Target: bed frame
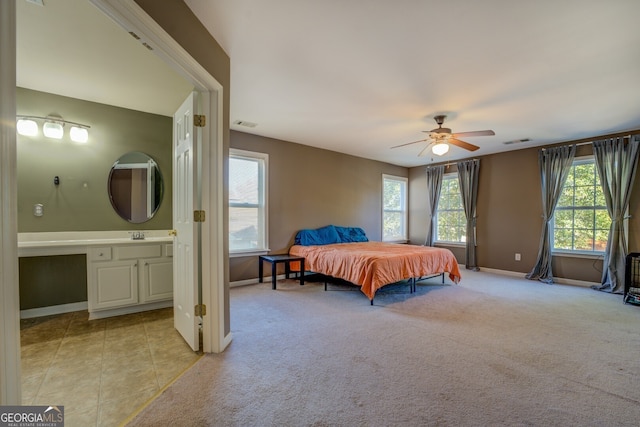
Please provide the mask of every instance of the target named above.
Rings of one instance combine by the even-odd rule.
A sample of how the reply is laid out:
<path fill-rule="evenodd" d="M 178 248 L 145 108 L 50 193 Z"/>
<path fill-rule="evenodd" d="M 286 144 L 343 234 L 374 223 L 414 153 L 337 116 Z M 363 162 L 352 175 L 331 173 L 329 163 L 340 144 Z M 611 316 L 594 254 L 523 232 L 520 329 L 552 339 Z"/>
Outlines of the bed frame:
<path fill-rule="evenodd" d="M 428 276 L 424 276 L 416 278 L 410 278 L 408 283 L 410 287 L 410 293 L 415 293 L 417 289 L 415 284 L 420 281 L 429 279 L 440 276 L 442 279 L 442 284 L 445 284 L 445 272 Z M 335 278 L 334 277 L 319 273 L 314 273 L 322 276 L 324 285 L 324 291 L 328 291 L 328 287 L 329 279 L 333 279 L 355 286 L 359 287 L 359 285 L 349 282 L 343 279 Z M 370 300 L 370 305 L 374 305 L 374 298 Z M 394 284 L 394 283 L 389 283 L 389 285 Z M 381 289 L 380 287 L 376 292 Z M 400 282 L 395 282 L 396 283 Z"/>
<path fill-rule="evenodd" d="M 300 230 L 296 235 L 294 245 L 289 248 L 289 255 L 305 258 L 305 268 L 310 271 L 360 286 L 361 291 L 370 299 L 372 306 L 377 290 L 391 284 L 408 280 L 411 293 L 416 291 L 416 282 L 431 277 L 442 275 L 444 284 L 444 274 L 448 273 L 451 280 L 457 284 L 460 278 L 459 266 L 453 253 L 447 249 L 417 245 L 369 241 L 361 227 L 342 227 L 330 225 L 316 229 Z M 300 266 L 292 267 L 292 271 L 299 270 Z"/>

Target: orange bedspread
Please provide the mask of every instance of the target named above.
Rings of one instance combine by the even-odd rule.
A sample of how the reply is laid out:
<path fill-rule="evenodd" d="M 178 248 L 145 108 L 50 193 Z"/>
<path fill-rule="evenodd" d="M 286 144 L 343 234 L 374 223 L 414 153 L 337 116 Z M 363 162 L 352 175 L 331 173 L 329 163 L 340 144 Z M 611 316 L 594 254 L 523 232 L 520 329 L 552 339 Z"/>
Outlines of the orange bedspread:
<path fill-rule="evenodd" d="M 305 246 L 295 245 L 290 248 L 289 254 L 304 257 L 306 270 L 346 280 L 361 287 L 362 292 L 372 301 L 377 290 L 385 285 L 397 282 L 404 279 L 414 278 L 447 272 L 454 283 L 458 283 L 461 277 L 458 264 L 452 252 L 448 249 L 414 245 L 373 242 L 342 243 L 317 246 Z M 292 269 L 299 270 L 299 266 L 295 267 L 292 262 Z"/>

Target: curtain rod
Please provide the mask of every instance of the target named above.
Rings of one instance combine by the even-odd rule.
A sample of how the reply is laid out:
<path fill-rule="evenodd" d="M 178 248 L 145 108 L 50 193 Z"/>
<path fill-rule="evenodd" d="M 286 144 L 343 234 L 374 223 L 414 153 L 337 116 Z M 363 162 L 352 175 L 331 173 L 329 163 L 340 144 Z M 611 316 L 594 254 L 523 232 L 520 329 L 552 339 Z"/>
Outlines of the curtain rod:
<path fill-rule="evenodd" d="M 567 146 L 572 145 L 579 146 L 593 144 L 594 141 L 598 140 L 600 139 L 594 139 L 594 140 L 578 142 L 573 144 L 571 143 L 562 144 L 562 143 L 555 145 L 554 146 L 554 147 L 559 146 Z M 621 139 L 629 138 L 629 139 L 633 136 L 638 134 L 628 134 L 630 135 L 616 136 L 607 138 L 607 137 L 602 138 L 602 139 L 623 138 Z M 547 147 L 545 148 L 541 148 L 542 152 L 543 151 L 549 148 L 554 148 L 552 147 Z"/>
<path fill-rule="evenodd" d="M 557 147 L 563 146 L 567 146 L 574 145 L 576 146 L 589 145 L 593 143 L 593 141 L 586 141 L 588 142 L 583 142 L 572 144 L 558 144 Z M 541 151 L 545 151 L 547 149 L 556 147 L 556 146 L 552 147 L 545 147 L 541 148 Z M 628 136 L 626 136 L 622 138 L 626 138 Z"/>
<path fill-rule="evenodd" d="M 440 164 L 430 165 L 426 166 L 426 168 L 437 166 L 444 166 L 445 168 L 453 165 L 457 165 L 457 163 L 464 162 L 464 161 L 479 160 L 475 158 L 472 159 L 467 159 L 461 160 L 458 162 L 448 162 L 444 164 Z"/>
<path fill-rule="evenodd" d="M 589 141 L 585 141 L 579 142 L 572 144 L 571 143 L 565 144 L 560 143 L 556 145 L 558 146 L 569 145 L 574 145 L 579 146 L 591 144 L 595 141 L 593 140 Z M 640 134 L 628 134 L 630 135 L 618 136 L 616 137 L 619 138 L 624 138 L 622 139 L 629 138 L 629 139 L 633 136 L 640 135 Z M 448 162 L 443 165 L 446 168 L 453 165 L 457 165 L 458 162 Z M 431 165 L 427 166 L 427 168 L 440 165 L 442 164 L 439 164 L 435 165 Z M 477 160 L 479 159 L 477 159 L 467 159 L 463 160 L 460 161 Z M 607 138 L 605 137 L 601 139 L 608 139 L 615 138 L 615 136 Z M 552 148 L 553 147 L 548 147 L 546 148 L 541 148 L 542 152 L 548 148 Z"/>

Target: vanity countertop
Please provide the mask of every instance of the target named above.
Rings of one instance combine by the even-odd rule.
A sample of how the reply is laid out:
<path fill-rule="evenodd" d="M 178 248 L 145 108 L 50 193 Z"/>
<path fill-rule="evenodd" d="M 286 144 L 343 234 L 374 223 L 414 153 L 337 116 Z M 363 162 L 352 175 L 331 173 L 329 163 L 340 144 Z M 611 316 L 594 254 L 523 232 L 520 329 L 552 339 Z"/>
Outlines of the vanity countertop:
<path fill-rule="evenodd" d="M 89 247 L 103 245 L 126 244 L 163 243 L 169 243 L 173 241 L 173 237 L 169 235 L 169 230 L 145 230 L 141 231 L 145 235 L 144 239 L 132 239 L 131 235 L 134 231 L 98 231 L 76 232 L 54 232 L 32 233 L 18 233 L 18 252 L 19 256 L 41 256 L 86 253 Z"/>

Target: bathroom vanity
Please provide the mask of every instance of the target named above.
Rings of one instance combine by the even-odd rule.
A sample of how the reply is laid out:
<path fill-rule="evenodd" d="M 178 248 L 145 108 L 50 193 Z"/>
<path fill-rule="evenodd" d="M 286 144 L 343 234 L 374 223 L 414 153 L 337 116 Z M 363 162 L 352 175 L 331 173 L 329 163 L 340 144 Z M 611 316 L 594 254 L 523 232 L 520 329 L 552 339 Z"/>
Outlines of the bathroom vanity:
<path fill-rule="evenodd" d="M 95 319 L 173 306 L 173 239 L 167 230 L 143 231 L 144 237 L 133 239 L 131 231 L 79 232 L 24 233 L 18 235 L 18 257 L 44 257 L 61 255 L 86 254 L 87 304 L 90 319 Z"/>

